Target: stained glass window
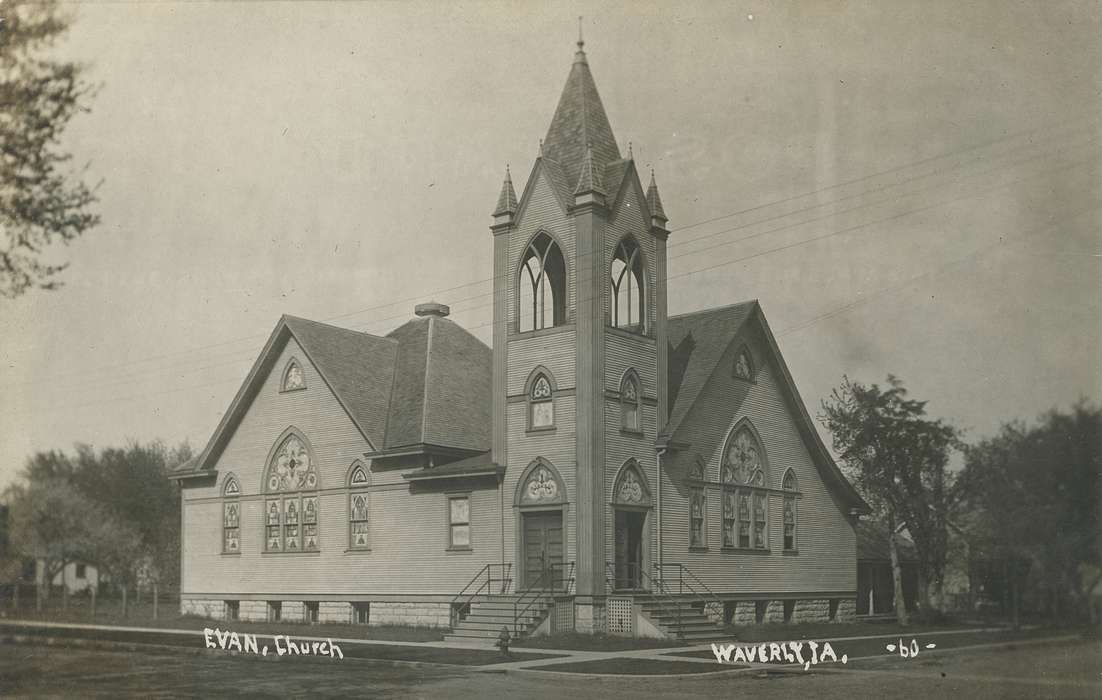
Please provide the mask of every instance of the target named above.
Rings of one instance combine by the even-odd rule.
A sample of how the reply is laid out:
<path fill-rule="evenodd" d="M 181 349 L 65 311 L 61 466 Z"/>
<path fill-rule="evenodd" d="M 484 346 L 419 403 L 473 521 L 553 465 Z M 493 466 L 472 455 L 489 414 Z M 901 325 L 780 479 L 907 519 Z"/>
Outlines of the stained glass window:
<path fill-rule="evenodd" d="M 553 394 L 550 382 L 546 375 L 540 374 L 532 384 L 529 397 L 530 411 L 530 428 L 547 428 L 554 426 L 554 409 Z"/>
<path fill-rule="evenodd" d="M 453 548 L 470 548 L 470 523 L 469 498 L 465 496 L 448 497 L 449 531 L 449 545 Z"/>
<path fill-rule="evenodd" d="M 553 474 L 547 467 L 540 465 L 531 470 L 521 494 L 521 501 L 527 503 L 537 503 L 554 502 L 560 500 L 560 490 L 557 482 Z"/>
<path fill-rule="evenodd" d="M 787 496 L 784 500 L 783 525 L 784 525 L 784 550 L 795 550 L 796 507 L 795 497 Z"/>
<path fill-rule="evenodd" d="M 742 427 L 735 433 L 734 438 L 730 440 L 724 457 L 723 476 L 723 481 L 727 483 L 758 485 L 764 485 L 764 468 L 757 441 L 750 429 L 746 427 Z"/>
<path fill-rule="evenodd" d="M 692 488 L 690 492 L 690 547 L 705 547 L 704 526 L 705 497 L 703 488 Z"/>
<path fill-rule="evenodd" d="M 223 528 L 224 532 L 223 551 L 226 553 L 238 553 L 240 550 L 240 517 L 239 504 L 235 499 L 224 504 L 224 519 Z"/>
<path fill-rule="evenodd" d="M 269 493 L 282 494 L 280 498 L 271 498 L 265 503 L 266 550 L 272 552 L 315 551 L 319 549 L 319 502 L 316 495 L 300 493 L 316 489 L 318 482 L 314 464 L 304 439 L 296 434 L 291 434 L 280 443 L 271 460 L 265 482 Z"/>
<path fill-rule="evenodd" d="M 270 551 L 281 551 L 282 547 L 281 528 L 282 517 L 281 504 L 281 500 L 268 500 L 266 506 L 266 548 Z"/>
<path fill-rule="evenodd" d="M 790 469 L 785 473 L 781 487 L 785 490 L 796 490 L 797 488 L 796 480 L 794 472 Z"/>
<path fill-rule="evenodd" d="M 766 548 L 766 508 L 765 495 L 760 492 L 755 492 L 753 496 L 754 500 L 754 548 Z"/>
<path fill-rule="evenodd" d="M 746 493 L 740 493 L 738 500 L 739 534 L 739 547 L 747 548 L 751 545 L 750 530 L 751 515 L 749 497 Z"/>
<path fill-rule="evenodd" d="M 365 549 L 369 547 L 368 532 L 368 493 L 352 493 L 350 497 L 350 547 L 356 549 Z"/>
<path fill-rule="evenodd" d="M 285 371 L 282 391 L 290 391 L 305 388 L 304 374 L 296 361 L 292 360 Z"/>
<path fill-rule="evenodd" d="M 737 502 L 737 495 L 735 491 L 728 489 L 724 489 L 723 518 L 723 547 L 735 547 L 737 541 L 736 524 Z"/>
<path fill-rule="evenodd" d="M 734 375 L 738 378 L 748 380 L 752 380 L 752 366 L 747 349 L 743 349 L 737 354 L 734 367 Z"/>
<path fill-rule="evenodd" d="M 640 423 L 641 399 L 638 380 L 633 372 L 628 371 L 623 380 L 621 390 L 621 406 L 622 428 L 628 431 L 637 432 L 641 430 Z"/>
<path fill-rule="evenodd" d="M 623 470 L 614 492 L 615 502 L 630 505 L 640 505 L 649 504 L 650 497 L 643 478 L 639 470 L 638 464 L 633 458 Z"/>

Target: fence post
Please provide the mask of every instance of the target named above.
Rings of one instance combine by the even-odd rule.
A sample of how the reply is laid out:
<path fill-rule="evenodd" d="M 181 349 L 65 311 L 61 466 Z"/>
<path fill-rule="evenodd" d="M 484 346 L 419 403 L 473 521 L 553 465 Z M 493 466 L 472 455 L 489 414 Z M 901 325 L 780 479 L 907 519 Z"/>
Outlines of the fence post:
<path fill-rule="evenodd" d="M 91 585 L 91 616 L 94 620 L 96 616 L 96 613 L 98 581 L 97 580 L 97 585 Z"/>
<path fill-rule="evenodd" d="M 159 596 L 158 583 L 155 581 L 153 584 L 153 618 L 154 620 L 158 619 L 158 612 Z"/>

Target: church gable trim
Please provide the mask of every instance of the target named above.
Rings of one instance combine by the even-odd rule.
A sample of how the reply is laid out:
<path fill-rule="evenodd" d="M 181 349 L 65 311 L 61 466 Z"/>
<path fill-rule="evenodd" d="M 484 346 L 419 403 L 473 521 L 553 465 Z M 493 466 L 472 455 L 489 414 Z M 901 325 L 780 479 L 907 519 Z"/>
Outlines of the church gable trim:
<path fill-rule="evenodd" d="M 284 315 L 276 325 L 245 379 L 196 462 L 195 471 L 204 472 L 211 470 L 268 378 L 274 372 L 281 353 L 290 339 L 294 338 L 298 344 L 304 358 L 311 365 L 345 413 L 367 443 L 374 449 L 375 442 L 371 439 L 346 402 L 327 377 L 322 367 L 315 361 L 305 343 L 297 336 L 288 323 L 289 316 Z M 281 372 L 277 386 L 282 389 L 284 377 Z"/>
<path fill-rule="evenodd" d="M 572 194 L 568 199 L 559 182 L 565 184 L 565 178 L 557 164 L 543 157 L 539 157 L 534 164 L 519 201 L 515 218 L 515 222 L 523 222 L 531 200 L 535 193 L 541 174 L 545 179 L 545 185 L 553 194 L 563 216 L 566 217 L 572 202 Z M 556 169 L 560 171 L 556 173 L 549 172 Z"/>

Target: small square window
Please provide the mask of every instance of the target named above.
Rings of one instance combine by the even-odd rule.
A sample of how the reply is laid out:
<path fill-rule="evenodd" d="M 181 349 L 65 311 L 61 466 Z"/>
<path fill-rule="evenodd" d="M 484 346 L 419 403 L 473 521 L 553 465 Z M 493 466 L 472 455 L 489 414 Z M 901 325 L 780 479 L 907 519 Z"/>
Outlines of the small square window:
<path fill-rule="evenodd" d="M 227 600 L 225 603 L 225 617 L 227 620 L 234 621 L 239 620 L 240 612 L 240 605 L 238 600 Z"/>
<path fill-rule="evenodd" d="M 282 605 L 281 601 L 268 601 L 268 622 L 277 622 L 281 621 L 281 617 Z"/>
<path fill-rule="evenodd" d="M 86 579 L 86 565 L 82 563 L 76 565 L 75 574 L 76 579 Z"/>
<path fill-rule="evenodd" d="M 353 614 L 353 619 L 355 624 L 368 625 L 370 618 L 370 602 L 352 602 Z"/>
<path fill-rule="evenodd" d="M 304 601 L 304 614 L 306 622 L 313 623 L 319 622 L 319 603 L 316 601 Z"/>

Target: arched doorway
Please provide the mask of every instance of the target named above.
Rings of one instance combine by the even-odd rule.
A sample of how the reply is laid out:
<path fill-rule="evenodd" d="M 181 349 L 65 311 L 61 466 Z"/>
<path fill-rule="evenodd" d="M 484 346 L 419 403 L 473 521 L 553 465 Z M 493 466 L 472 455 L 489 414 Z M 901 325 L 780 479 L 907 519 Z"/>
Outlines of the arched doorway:
<path fill-rule="evenodd" d="M 615 484 L 613 493 L 614 529 L 614 590 L 643 590 L 647 579 L 644 575 L 647 557 L 647 519 L 652 506 L 649 489 L 636 461 L 630 460 L 622 467 Z"/>
<path fill-rule="evenodd" d="M 566 498 L 562 482 L 553 465 L 539 457 L 528 468 L 519 483 L 514 505 L 518 510 L 518 581 L 517 590 L 532 588 L 562 588 L 565 583 L 564 557 L 565 551 L 564 513 L 566 505 Z"/>

